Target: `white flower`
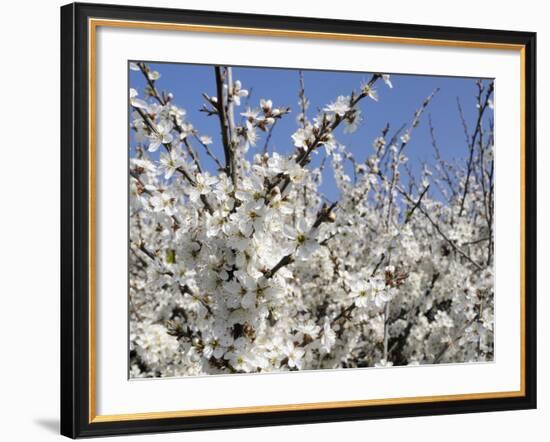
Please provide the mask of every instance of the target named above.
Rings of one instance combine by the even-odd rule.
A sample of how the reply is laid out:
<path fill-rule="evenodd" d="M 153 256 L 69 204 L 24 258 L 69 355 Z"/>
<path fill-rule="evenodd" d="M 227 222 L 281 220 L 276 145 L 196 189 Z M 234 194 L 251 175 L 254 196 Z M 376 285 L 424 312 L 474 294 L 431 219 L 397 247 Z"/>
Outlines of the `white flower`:
<path fill-rule="evenodd" d="M 178 124 L 179 124 L 179 138 L 181 142 L 194 133 L 194 128 L 192 124 L 185 122 L 180 121 Z"/>
<path fill-rule="evenodd" d="M 373 146 L 376 151 L 380 151 L 381 150 L 385 147 L 386 143 L 384 137 L 380 136 L 381 137 L 377 137 L 373 142 Z"/>
<path fill-rule="evenodd" d="M 299 370 L 301 369 L 303 364 L 302 359 L 305 353 L 303 349 L 294 346 L 293 342 L 287 342 L 283 349 L 284 354 L 288 359 L 287 365 L 291 368 L 295 368 Z"/>
<path fill-rule="evenodd" d="M 382 78 L 384 82 L 390 89 L 394 87 L 393 86 L 390 80 L 390 75 L 388 74 L 382 74 Z"/>
<path fill-rule="evenodd" d="M 206 233 L 207 237 L 214 237 L 218 235 L 220 231 L 221 231 L 227 235 L 230 234 L 231 228 L 228 215 L 226 211 L 222 209 L 217 209 L 211 216 L 210 213 L 206 213 L 207 220 L 206 223 Z"/>
<path fill-rule="evenodd" d="M 291 203 L 283 199 L 280 193 L 278 193 L 273 197 L 271 198 L 270 203 L 270 207 L 278 213 L 285 215 L 289 215 L 293 213 L 294 209 Z"/>
<path fill-rule="evenodd" d="M 257 365 L 256 362 L 256 355 L 250 352 L 245 349 L 236 349 L 236 350 L 228 352 L 224 355 L 224 359 L 229 359 L 229 362 L 233 368 L 237 371 L 244 372 L 250 372 L 255 371 Z"/>
<path fill-rule="evenodd" d="M 397 289 L 386 286 L 386 282 L 382 276 L 377 276 L 368 280 L 370 293 L 375 305 L 379 308 L 383 308 L 387 302 L 391 300 Z M 392 271 L 393 267 L 386 267 L 386 271 Z"/>
<path fill-rule="evenodd" d="M 187 240 L 183 242 L 180 246 L 179 252 L 182 257 L 183 261 L 190 267 L 197 263 L 200 257 L 201 248 L 201 244 L 196 241 Z"/>
<path fill-rule="evenodd" d="M 210 339 L 206 344 L 203 349 L 203 354 L 208 360 L 212 357 L 219 359 L 223 356 L 226 350 L 226 347 L 221 346 L 219 342 L 214 339 Z"/>
<path fill-rule="evenodd" d="M 199 138 L 202 144 L 203 143 L 205 145 L 209 145 L 213 142 L 211 137 L 207 136 L 200 136 L 200 138 Z"/>
<path fill-rule="evenodd" d="M 161 75 L 160 74 L 158 71 L 151 71 L 148 73 L 148 77 L 151 81 L 155 81 L 159 79 Z"/>
<path fill-rule="evenodd" d="M 240 105 L 241 101 L 240 102 L 241 97 L 244 97 L 248 96 L 248 91 L 244 89 L 242 89 L 242 85 L 240 81 L 238 80 L 234 82 L 234 83 L 230 93 L 231 98 L 238 107 Z"/>
<path fill-rule="evenodd" d="M 255 175 L 250 175 L 252 176 L 246 177 L 242 180 L 241 187 L 235 193 L 236 198 L 243 202 L 259 201 L 261 198 L 263 202 L 264 192 L 264 188 L 263 179 Z"/>
<path fill-rule="evenodd" d="M 245 147 L 251 146 L 255 146 L 258 138 L 256 131 L 256 127 L 247 119 L 244 126 L 238 128 L 238 132 L 242 137 L 245 143 Z"/>
<path fill-rule="evenodd" d="M 288 240 L 292 243 L 293 247 L 296 247 L 295 258 L 298 260 L 305 260 L 318 250 L 320 246 L 316 239 L 317 231 L 316 229 L 311 229 L 305 220 L 302 218 L 294 228 L 285 226 L 284 233 Z"/>
<path fill-rule="evenodd" d="M 372 86 L 368 83 L 363 83 L 361 87 L 361 91 L 362 93 L 370 98 L 375 101 L 378 101 L 378 94 L 376 90 L 372 88 Z"/>
<path fill-rule="evenodd" d="M 169 215 L 173 215 L 175 212 L 175 206 L 174 208 L 175 199 L 170 193 L 165 191 L 165 192 L 155 194 L 155 195 L 150 198 L 150 202 L 155 212 L 163 212 Z"/>
<path fill-rule="evenodd" d="M 170 133 L 173 127 L 170 123 L 165 122 L 161 122 L 156 126 L 156 130 L 152 132 L 149 137 L 150 141 L 148 148 L 149 152 L 156 152 L 161 144 L 167 144 L 172 142 L 173 138 L 172 134 Z"/>
<path fill-rule="evenodd" d="M 345 115 L 344 121 L 346 125 L 344 129 L 344 133 L 352 133 L 356 131 L 359 125 L 362 120 L 361 114 L 361 110 L 357 108 L 353 108 L 353 109 Z M 326 145 L 329 143 L 325 143 L 325 147 Z"/>
<path fill-rule="evenodd" d="M 325 318 L 322 335 L 320 341 L 321 350 L 325 353 L 330 353 L 330 352 L 336 341 L 336 333 L 332 330 L 329 319 Z"/>
<path fill-rule="evenodd" d="M 146 158 L 140 159 L 136 158 L 132 158 L 130 161 L 132 169 L 137 168 L 142 169 L 141 173 L 146 172 L 155 174 L 156 172 L 156 167 L 154 163 L 148 159 Z"/>
<path fill-rule="evenodd" d="M 240 115 L 245 117 L 248 121 L 252 123 L 257 119 L 259 114 L 259 110 L 255 109 L 251 109 L 249 106 L 246 111 L 241 113 Z"/>
<path fill-rule="evenodd" d="M 142 109 L 146 111 L 148 114 L 149 110 L 149 104 L 145 101 L 136 97 L 139 95 L 136 89 L 132 88 L 130 88 L 129 93 L 130 103 L 133 107 Z"/>
<path fill-rule="evenodd" d="M 262 229 L 263 226 L 264 216 L 266 212 L 266 207 L 263 199 L 255 201 L 255 200 L 249 202 L 240 208 L 231 216 L 235 223 L 239 226 L 240 232 L 246 237 L 250 237 L 254 229 L 258 231 Z"/>
<path fill-rule="evenodd" d="M 265 114 L 270 114 L 272 110 L 273 105 L 272 100 L 268 100 L 262 99 L 260 101 L 260 106 Z"/>
<path fill-rule="evenodd" d="M 224 171 L 218 175 L 218 181 L 216 184 L 214 192 L 217 194 L 218 199 L 222 200 L 227 198 L 233 191 L 233 185 L 230 179 L 226 173 Z"/>
<path fill-rule="evenodd" d="M 306 128 L 300 128 L 291 136 L 294 142 L 294 146 L 300 148 L 307 149 L 313 140 L 313 135 L 311 126 L 307 126 Z"/>
<path fill-rule="evenodd" d="M 165 171 L 164 179 L 170 179 L 178 168 L 182 167 L 184 163 L 182 158 L 181 153 L 178 148 L 173 148 L 167 153 L 161 153 L 159 161 L 161 165 L 161 169 Z"/>
<path fill-rule="evenodd" d="M 243 298 L 242 302 L 244 308 L 249 308 L 253 306 L 258 298 L 260 300 L 267 299 L 275 299 L 281 294 L 281 289 L 271 280 L 269 280 L 262 276 L 255 278 L 243 271 L 238 271 L 236 274 L 238 279 L 246 290 L 246 294 Z"/>
<path fill-rule="evenodd" d="M 367 281 L 363 280 L 359 280 L 351 284 L 350 290 L 350 294 L 354 300 L 355 306 L 364 308 L 368 306 L 369 302 L 369 293 L 371 289 L 370 285 Z"/>
<path fill-rule="evenodd" d="M 283 174 L 289 177 L 292 183 L 296 184 L 302 182 L 308 172 L 292 158 L 288 159 L 276 153 L 274 153 L 272 157 L 268 161 L 268 165 L 271 171 L 275 172 L 277 174 Z"/>
<path fill-rule="evenodd" d="M 251 241 L 250 237 L 243 234 L 239 228 L 238 224 L 233 224 L 229 226 L 230 231 L 230 235 L 226 243 L 231 247 L 243 253 L 247 248 Z"/>
<path fill-rule="evenodd" d="M 195 180 L 195 186 L 189 187 L 188 192 L 190 198 L 192 202 L 197 202 L 201 195 L 205 195 L 211 192 L 211 187 L 217 183 L 218 179 L 212 176 L 207 172 L 203 173 L 197 173 Z"/>
<path fill-rule="evenodd" d="M 328 112 L 332 112 L 341 117 L 343 117 L 347 112 L 351 110 L 350 103 L 350 96 L 338 96 L 336 101 L 330 104 L 323 109 Z"/>

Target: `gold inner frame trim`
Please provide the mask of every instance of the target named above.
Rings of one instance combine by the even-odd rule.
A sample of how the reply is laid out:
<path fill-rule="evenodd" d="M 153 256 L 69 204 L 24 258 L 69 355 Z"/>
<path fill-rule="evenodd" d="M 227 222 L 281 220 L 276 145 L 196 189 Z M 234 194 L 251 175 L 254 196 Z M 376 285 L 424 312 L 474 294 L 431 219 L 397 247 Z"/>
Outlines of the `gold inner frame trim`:
<path fill-rule="evenodd" d="M 526 391 L 525 352 L 525 211 L 525 127 L 526 90 L 525 73 L 525 46 L 520 44 L 433 39 L 303 31 L 257 28 L 170 23 L 132 21 L 89 18 L 88 22 L 89 50 L 88 56 L 89 116 L 89 228 L 88 236 L 89 244 L 89 389 L 89 423 L 93 423 L 206 416 L 232 415 L 273 412 L 373 406 L 451 401 L 523 397 Z M 516 391 L 507 391 L 428 396 L 291 404 L 252 406 L 214 409 L 203 409 L 104 415 L 96 414 L 96 236 L 96 63 L 96 32 L 98 27 L 107 27 L 243 35 L 333 40 L 378 43 L 487 49 L 518 51 L 520 55 L 520 196 L 521 219 L 520 236 L 520 389 Z"/>

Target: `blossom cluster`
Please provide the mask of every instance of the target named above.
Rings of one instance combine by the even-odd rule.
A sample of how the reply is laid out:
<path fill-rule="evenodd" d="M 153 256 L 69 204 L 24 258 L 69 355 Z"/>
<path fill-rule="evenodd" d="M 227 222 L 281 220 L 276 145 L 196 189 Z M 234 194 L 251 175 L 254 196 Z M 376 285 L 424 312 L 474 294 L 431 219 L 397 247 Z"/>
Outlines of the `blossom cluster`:
<path fill-rule="evenodd" d="M 249 93 L 228 67 L 215 67 L 217 96 L 203 95 L 205 117 L 219 121 L 220 139 L 199 133 L 171 93 L 160 92 L 156 85 L 161 76 L 144 63 L 132 63 L 130 68 L 141 72 L 148 82 L 144 91 L 130 90 L 132 145 L 130 164 L 130 263 L 129 267 L 130 377 L 157 377 L 424 364 L 491 360 L 493 356 L 493 219 L 492 137 L 485 132 L 475 135 L 469 148 L 472 160 L 450 164 L 439 157 L 432 170 L 425 166 L 421 177 L 404 179 L 401 172 L 406 166 L 405 148 L 432 96 L 425 100 L 408 128 L 391 136 L 387 128 L 372 142 L 371 155 L 362 163 L 337 139 L 338 130 L 354 131 L 361 120 L 361 102 L 378 99 L 375 87 L 393 87 L 389 75 L 376 74 L 356 91 L 337 97 L 309 119 L 304 90 L 300 93 L 298 127 L 289 141 L 295 150 L 289 155 L 259 150 L 257 143 L 282 118 L 289 118 L 291 109 L 262 98 L 256 107 L 244 103 Z M 341 195 L 337 202 L 329 202 L 319 190 L 326 162 L 313 168 L 311 158 L 322 151 L 330 163 Z M 492 108 L 492 86 L 479 81 L 480 125 Z M 217 166 L 217 171 L 205 168 L 200 155 L 207 155 Z M 218 159 L 211 147 L 218 142 L 225 156 Z"/>

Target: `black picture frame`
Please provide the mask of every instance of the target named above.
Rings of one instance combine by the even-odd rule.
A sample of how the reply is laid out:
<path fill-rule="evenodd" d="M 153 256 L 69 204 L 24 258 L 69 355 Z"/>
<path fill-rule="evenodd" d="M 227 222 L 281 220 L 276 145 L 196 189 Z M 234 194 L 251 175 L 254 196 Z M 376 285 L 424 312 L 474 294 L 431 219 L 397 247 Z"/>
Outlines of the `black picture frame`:
<path fill-rule="evenodd" d="M 61 434 L 72 438 L 95 436 L 193 430 L 232 428 L 449 414 L 536 408 L 536 141 L 536 33 L 339 20 L 141 7 L 72 3 L 61 8 Z M 524 392 L 522 396 L 430 402 L 407 403 L 312 410 L 282 411 L 210 416 L 158 418 L 96 422 L 90 419 L 89 335 L 90 331 L 89 288 L 90 243 L 88 234 L 90 223 L 89 202 L 90 198 L 88 141 L 89 137 L 89 85 L 88 80 L 89 46 L 88 21 L 90 17 L 98 18 L 167 23 L 179 23 L 233 27 L 384 36 L 407 38 L 521 45 L 524 49 L 525 113 L 524 141 L 525 145 L 524 250 L 524 307 Z"/>

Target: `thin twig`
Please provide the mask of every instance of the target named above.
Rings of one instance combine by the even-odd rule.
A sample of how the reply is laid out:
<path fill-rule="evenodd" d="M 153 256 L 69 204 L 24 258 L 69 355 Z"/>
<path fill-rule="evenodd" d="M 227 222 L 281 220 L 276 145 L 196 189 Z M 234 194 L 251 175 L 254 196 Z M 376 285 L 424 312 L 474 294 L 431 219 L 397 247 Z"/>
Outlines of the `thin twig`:
<path fill-rule="evenodd" d="M 481 96 L 483 92 L 483 88 L 479 85 L 478 104 L 478 116 L 474 132 L 468 144 L 470 153 L 467 165 L 467 173 L 458 216 L 462 216 L 464 209 L 466 197 L 468 193 L 469 182 L 472 171 L 474 148 L 477 137 L 482 129 L 482 120 L 484 112 L 488 105 L 489 99 L 493 91 L 494 87 L 493 83 L 491 82 L 486 93 L 483 102 Z M 461 118 L 464 120 L 463 114 L 459 99 L 457 97 L 457 101 Z"/>
<path fill-rule="evenodd" d="M 407 224 L 410 220 L 411 219 L 414 212 L 419 206 L 421 203 L 422 199 L 427 192 L 430 186 L 429 183 L 425 188 L 412 208 L 408 213 L 405 220 L 404 224 Z"/>
<path fill-rule="evenodd" d="M 278 120 L 275 120 L 268 130 L 268 133 L 263 147 L 263 151 L 264 153 L 268 153 L 269 144 L 271 140 L 274 129 Z"/>
<path fill-rule="evenodd" d="M 193 133 L 193 136 L 198 143 L 202 146 L 209 157 L 215 162 L 218 167 L 219 170 L 225 170 L 218 158 L 213 154 L 211 150 L 206 143 L 204 143 L 196 133 Z"/>
<path fill-rule="evenodd" d="M 425 209 L 424 210 L 420 203 L 417 208 L 428 220 L 436 230 L 439 234 L 453 249 L 457 253 L 462 256 L 475 266 L 477 270 L 482 270 L 484 268 L 477 263 L 468 255 L 463 251 L 443 232 L 438 223 L 436 223 Z M 410 204 L 415 204 L 415 201 L 399 186 L 395 186 L 395 189 L 408 200 Z M 383 180 L 387 182 L 387 179 L 381 172 L 375 173 Z"/>

